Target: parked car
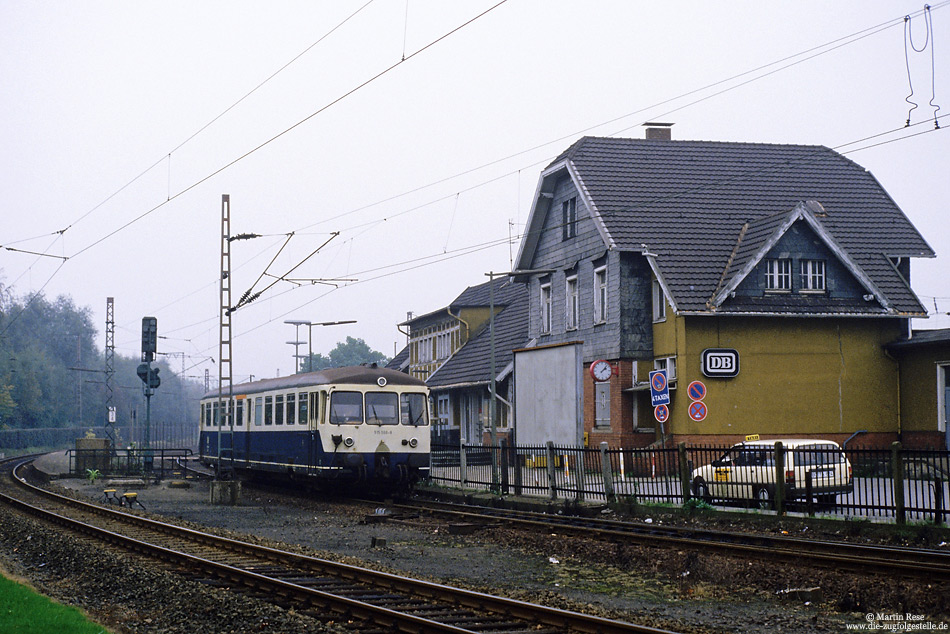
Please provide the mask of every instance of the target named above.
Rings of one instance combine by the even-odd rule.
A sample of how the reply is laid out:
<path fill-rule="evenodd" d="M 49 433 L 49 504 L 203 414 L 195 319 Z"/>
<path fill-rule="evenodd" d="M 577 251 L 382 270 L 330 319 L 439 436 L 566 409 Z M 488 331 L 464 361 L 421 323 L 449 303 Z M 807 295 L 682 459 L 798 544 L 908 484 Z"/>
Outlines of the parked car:
<path fill-rule="evenodd" d="M 775 447 L 776 440 L 759 440 L 757 435 L 748 437 L 746 441 L 733 446 L 719 458 L 692 471 L 691 478 L 693 496 L 709 502 L 715 500 L 752 501 L 761 508 L 774 508 L 776 486 Z M 840 446 L 832 441 L 801 439 L 781 439 L 785 452 L 785 500 L 805 499 L 807 482 L 810 473 L 812 494 L 820 506 L 835 507 L 837 495 L 851 493 L 853 489 L 852 467 Z"/>

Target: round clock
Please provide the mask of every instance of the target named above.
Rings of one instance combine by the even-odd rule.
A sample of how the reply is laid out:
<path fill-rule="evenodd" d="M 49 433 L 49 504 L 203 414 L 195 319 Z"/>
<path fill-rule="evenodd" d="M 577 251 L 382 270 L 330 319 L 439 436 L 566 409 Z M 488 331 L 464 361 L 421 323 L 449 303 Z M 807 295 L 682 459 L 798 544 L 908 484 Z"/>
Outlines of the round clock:
<path fill-rule="evenodd" d="M 613 369 L 610 363 L 605 360 L 597 360 L 590 365 L 590 374 L 595 381 L 602 382 L 609 380 L 613 373 Z"/>

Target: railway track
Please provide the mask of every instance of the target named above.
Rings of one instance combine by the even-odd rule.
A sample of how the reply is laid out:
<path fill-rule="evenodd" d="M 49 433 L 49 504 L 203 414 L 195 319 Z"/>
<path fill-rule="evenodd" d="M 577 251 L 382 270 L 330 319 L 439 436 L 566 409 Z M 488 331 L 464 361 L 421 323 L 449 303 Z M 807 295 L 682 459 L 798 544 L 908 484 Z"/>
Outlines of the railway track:
<path fill-rule="evenodd" d="M 396 504 L 390 508 L 412 512 L 439 515 L 477 524 L 492 525 L 504 524 L 524 528 L 647 546 L 692 549 L 799 564 L 813 565 L 864 573 L 887 574 L 918 579 L 950 580 L 950 551 L 808 539 L 785 536 L 733 532 L 593 518 L 573 517 L 533 512 L 480 507 L 445 502 L 427 501 L 422 503 Z"/>
<path fill-rule="evenodd" d="M 60 496 L 30 484 L 24 474 L 29 462 L 21 460 L 1 465 L 11 474 L 0 482 L 0 500 L 13 507 L 73 531 L 159 561 L 192 578 L 222 586 L 236 588 L 309 613 L 321 619 L 355 623 L 360 632 L 394 632 L 476 634 L 490 632 L 552 634 L 571 632 L 602 633 L 642 633 L 661 634 L 664 630 L 567 611 L 403 577 L 216 536 L 150 519 L 135 513 Z"/>

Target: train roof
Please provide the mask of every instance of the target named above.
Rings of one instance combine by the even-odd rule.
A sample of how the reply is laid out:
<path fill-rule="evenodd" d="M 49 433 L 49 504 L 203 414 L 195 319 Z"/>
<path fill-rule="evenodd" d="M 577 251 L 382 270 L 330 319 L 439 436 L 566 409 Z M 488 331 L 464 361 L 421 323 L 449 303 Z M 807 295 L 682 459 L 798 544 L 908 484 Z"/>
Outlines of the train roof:
<path fill-rule="evenodd" d="M 285 388 L 299 388 L 330 384 L 376 384 L 379 378 L 385 378 L 387 385 L 426 387 L 425 382 L 400 371 L 366 365 L 323 369 L 315 372 L 294 374 L 284 377 L 272 378 L 233 385 L 233 394 L 257 393 Z M 219 397 L 221 391 L 217 388 L 203 394 L 202 399 Z"/>

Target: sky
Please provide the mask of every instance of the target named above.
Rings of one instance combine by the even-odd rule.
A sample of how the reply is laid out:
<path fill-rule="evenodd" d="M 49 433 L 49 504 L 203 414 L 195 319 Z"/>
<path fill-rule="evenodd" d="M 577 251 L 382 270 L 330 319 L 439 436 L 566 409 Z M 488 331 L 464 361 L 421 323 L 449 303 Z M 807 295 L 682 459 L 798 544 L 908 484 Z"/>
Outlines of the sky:
<path fill-rule="evenodd" d="M 9 0 L 0 4 L 0 282 L 15 297 L 69 295 L 105 331 L 106 297 L 115 297 L 116 353 L 138 357 L 142 316 L 158 317 L 159 349 L 186 376 L 217 375 L 222 194 L 230 198 L 231 234 L 254 233 L 262 237 L 231 242 L 232 304 L 247 290 L 263 294 L 232 312 L 234 381 L 293 373 L 295 342 L 308 339 L 285 320 L 357 322 L 312 329 L 313 350 L 324 354 L 350 335 L 391 357 L 407 341 L 397 324 L 446 305 L 465 289 L 511 267 L 542 168 L 582 135 L 643 137 L 645 121 L 673 122 L 673 139 L 824 145 L 836 149 L 873 173 L 938 255 L 912 262 L 912 286 L 933 316 L 914 322 L 917 328 L 950 327 L 950 277 L 944 273 L 950 248 L 945 206 L 950 197 L 950 117 L 935 130 L 934 117 L 950 113 L 950 2 L 935 2 L 928 21 L 922 3 L 897 1 L 663 2 L 528 0 L 448 2 L 425 0 L 125 3 Z"/>

